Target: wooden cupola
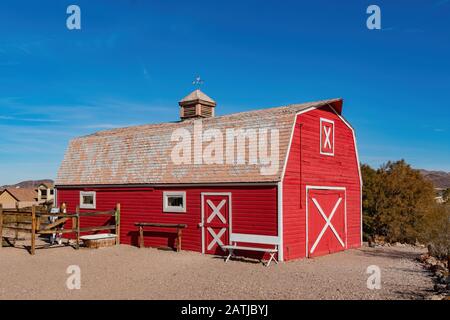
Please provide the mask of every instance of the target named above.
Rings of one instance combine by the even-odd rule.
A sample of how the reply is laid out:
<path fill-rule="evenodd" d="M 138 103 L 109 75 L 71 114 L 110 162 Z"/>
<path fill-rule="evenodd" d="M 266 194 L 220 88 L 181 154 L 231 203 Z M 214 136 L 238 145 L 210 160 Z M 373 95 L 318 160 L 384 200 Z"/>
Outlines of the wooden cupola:
<path fill-rule="evenodd" d="M 214 117 L 215 112 L 216 102 L 201 91 L 197 89 L 184 98 L 179 102 L 180 110 L 180 116 L 182 120 L 193 118 L 205 118 Z"/>

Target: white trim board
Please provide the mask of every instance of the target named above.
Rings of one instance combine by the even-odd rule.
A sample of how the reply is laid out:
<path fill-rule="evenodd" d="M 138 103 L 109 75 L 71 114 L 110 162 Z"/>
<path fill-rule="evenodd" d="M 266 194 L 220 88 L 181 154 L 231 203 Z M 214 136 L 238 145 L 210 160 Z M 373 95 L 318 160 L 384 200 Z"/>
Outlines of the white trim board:
<path fill-rule="evenodd" d="M 308 194 L 309 190 L 339 190 L 344 191 L 344 216 L 345 244 L 345 249 L 349 248 L 348 247 L 347 224 L 347 194 L 346 187 L 326 186 L 315 186 L 307 185 L 306 188 L 306 194 L 305 198 L 306 204 L 306 237 L 305 245 L 306 249 L 305 256 L 307 259 L 309 256 L 309 217 Z"/>
<path fill-rule="evenodd" d="M 284 257 L 283 238 L 283 234 L 284 230 L 283 225 L 284 227 L 283 220 L 283 183 L 279 181 L 277 188 L 277 196 L 278 216 L 277 214 L 278 230 L 279 243 L 278 260 L 280 261 L 284 261 Z"/>

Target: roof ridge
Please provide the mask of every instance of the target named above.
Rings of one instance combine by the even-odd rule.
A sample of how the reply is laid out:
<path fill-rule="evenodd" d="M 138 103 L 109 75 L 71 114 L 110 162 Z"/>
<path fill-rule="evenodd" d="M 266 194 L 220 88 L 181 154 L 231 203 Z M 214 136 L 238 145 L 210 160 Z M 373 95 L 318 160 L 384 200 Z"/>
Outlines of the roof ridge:
<path fill-rule="evenodd" d="M 215 121 L 218 119 L 222 119 L 231 117 L 240 116 L 247 114 L 268 113 L 276 111 L 289 110 L 297 112 L 296 108 L 305 107 L 312 107 L 323 104 L 329 104 L 343 99 L 341 98 L 332 98 L 334 99 L 329 99 L 314 101 L 303 103 L 292 104 L 273 107 L 242 111 L 218 116 L 209 118 L 204 118 L 200 120 L 205 121 Z M 109 135 L 124 133 L 123 134 L 129 133 L 129 130 L 134 129 L 146 129 L 155 128 L 159 126 L 164 126 L 171 125 L 176 126 L 182 123 L 190 123 L 199 119 L 186 119 L 188 120 L 183 120 L 168 122 L 153 123 L 147 124 L 110 129 L 106 130 L 102 130 L 86 135 L 75 138 L 76 139 L 91 137 L 101 137 Z"/>

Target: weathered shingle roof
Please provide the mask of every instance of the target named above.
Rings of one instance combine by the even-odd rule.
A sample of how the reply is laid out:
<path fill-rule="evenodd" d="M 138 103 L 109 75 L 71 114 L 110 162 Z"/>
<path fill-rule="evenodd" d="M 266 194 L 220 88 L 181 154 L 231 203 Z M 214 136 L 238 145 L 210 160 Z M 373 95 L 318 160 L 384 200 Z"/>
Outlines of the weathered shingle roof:
<path fill-rule="evenodd" d="M 8 188 L 3 191 L 3 192 L 7 192 L 11 194 L 17 201 L 24 201 L 29 202 L 36 201 L 37 195 L 36 191 L 34 189 L 24 188 Z M 1 191 L 0 194 L 2 193 Z"/>
<path fill-rule="evenodd" d="M 279 158 L 278 171 L 271 175 L 261 175 L 261 165 L 241 164 L 176 164 L 172 161 L 171 152 L 176 143 L 171 141 L 172 133 L 177 129 L 186 128 L 192 135 L 194 120 L 189 120 L 178 122 L 136 126 L 98 132 L 91 135 L 73 139 L 70 143 L 58 173 L 56 182 L 56 186 L 73 185 L 158 184 L 205 183 L 280 182 L 296 112 L 310 108 L 332 104 L 340 111 L 342 99 L 333 99 L 232 114 L 218 117 L 208 118 L 202 120 L 203 131 L 210 129 L 219 129 L 223 134 L 225 143 L 225 130 L 230 129 L 277 129 L 279 133 Z M 246 156 L 249 151 L 247 147 Z"/>

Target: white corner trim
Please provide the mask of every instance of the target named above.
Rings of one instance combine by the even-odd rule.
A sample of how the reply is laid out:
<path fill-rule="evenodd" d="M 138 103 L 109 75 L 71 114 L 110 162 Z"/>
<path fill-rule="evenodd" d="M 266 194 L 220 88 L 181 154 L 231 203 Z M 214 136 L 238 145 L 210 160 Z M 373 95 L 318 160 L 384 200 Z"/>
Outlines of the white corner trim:
<path fill-rule="evenodd" d="M 280 261 L 284 261 L 284 247 L 283 236 L 284 238 L 283 229 L 283 182 L 279 182 L 277 188 L 277 195 L 278 199 L 277 203 L 278 207 L 278 231 L 279 243 L 278 260 Z"/>
<path fill-rule="evenodd" d="M 201 240 L 202 254 L 205 254 L 205 244 L 204 227 L 204 193 L 201 193 L 201 221 L 199 225 L 201 228 Z"/>

